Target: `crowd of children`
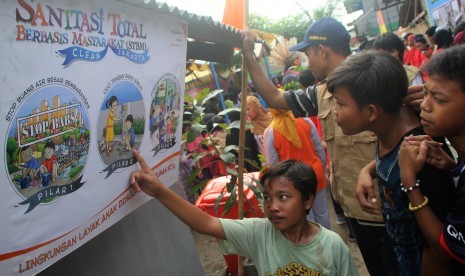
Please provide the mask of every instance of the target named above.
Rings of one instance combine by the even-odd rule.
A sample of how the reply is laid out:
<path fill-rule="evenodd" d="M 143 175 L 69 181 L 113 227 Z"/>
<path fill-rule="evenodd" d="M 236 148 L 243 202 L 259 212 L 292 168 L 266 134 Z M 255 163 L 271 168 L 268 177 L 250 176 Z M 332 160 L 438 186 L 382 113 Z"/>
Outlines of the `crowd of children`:
<path fill-rule="evenodd" d="M 130 182 L 134 188 L 156 198 L 195 231 L 221 239 L 220 247 L 224 254 L 240 254 L 253 260 L 260 275 L 359 275 L 347 247 L 338 235 L 330 231 L 325 190 L 328 175 L 332 194 L 341 207 L 355 236 L 370 275 L 465 275 L 465 112 L 465 55 L 464 32 L 460 27 L 453 32 L 443 27 L 427 29 L 426 36 L 406 33 L 402 38 L 392 33 L 381 34 L 374 42 L 371 50 L 352 55 L 348 46 L 350 37 L 342 24 L 332 18 L 325 18 L 313 23 L 308 29 L 303 41 L 291 47 L 292 51 L 304 52 L 309 62 L 309 68 L 319 83 L 313 86 L 283 92 L 278 79 L 269 80 L 262 71 L 253 54 L 255 36 L 245 27 L 242 50 L 256 94 L 247 97 L 247 116 L 252 126 L 251 130 L 259 153 L 264 155 L 266 162 L 258 164 L 266 168 L 261 180 L 265 218 L 238 220 L 224 219 L 211 216 L 183 200 L 163 185 L 138 153 L 134 153 L 142 168 L 131 174 Z M 227 145 L 228 136 L 220 126 L 225 120 L 216 114 L 207 114 L 203 118 L 208 130 L 184 148 L 190 153 L 213 152 L 206 140 L 222 149 Z M 207 154 L 196 162 L 200 178 L 211 178 L 228 173 L 215 160 L 219 155 Z M 315 125 L 308 116 L 318 116 L 322 132 L 321 140 Z M 326 162 L 326 147 L 331 161 Z"/>

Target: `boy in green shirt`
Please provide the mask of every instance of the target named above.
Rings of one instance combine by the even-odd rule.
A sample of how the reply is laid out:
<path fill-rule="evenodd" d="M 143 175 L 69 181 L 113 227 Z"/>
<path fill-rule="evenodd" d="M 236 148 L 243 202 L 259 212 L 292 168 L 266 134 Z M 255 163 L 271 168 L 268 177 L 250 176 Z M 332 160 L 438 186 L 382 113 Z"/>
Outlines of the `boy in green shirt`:
<path fill-rule="evenodd" d="M 215 237 L 221 240 L 220 244 L 222 251 L 226 254 L 239 254 L 250 258 L 256 265 L 259 275 L 358 275 L 358 271 L 347 247 L 337 234 L 319 225 L 306 220 L 306 214 L 311 209 L 316 191 L 316 178 L 312 169 L 303 163 L 292 160 L 285 161 L 277 164 L 264 173 L 262 178 L 265 218 L 256 218 L 240 220 L 222 219 L 211 216 L 182 199 L 164 185 L 156 176 L 138 152 L 134 151 L 134 155 L 140 163 L 141 169 L 132 173 L 130 179 L 131 184 L 138 193 L 142 190 L 147 194 L 156 198 L 175 215 L 197 232 Z"/>

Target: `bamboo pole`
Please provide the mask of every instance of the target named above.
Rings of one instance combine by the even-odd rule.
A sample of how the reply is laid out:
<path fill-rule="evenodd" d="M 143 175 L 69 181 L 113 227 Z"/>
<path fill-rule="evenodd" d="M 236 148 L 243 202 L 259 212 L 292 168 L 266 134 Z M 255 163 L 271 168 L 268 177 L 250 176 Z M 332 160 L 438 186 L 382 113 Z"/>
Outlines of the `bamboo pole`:
<path fill-rule="evenodd" d="M 246 113 L 246 107 L 248 87 L 248 71 L 244 59 L 242 61 L 242 78 L 241 101 L 240 130 L 239 135 L 239 143 L 238 166 L 238 213 L 239 219 L 244 219 L 244 199 L 243 182 L 244 178 L 243 175 L 244 171 L 245 139 Z M 248 0 L 242 0 L 244 1 L 243 5 L 244 9 L 243 19 L 244 27 L 248 25 Z M 239 256 L 238 261 L 238 276 L 244 276 L 244 269 L 243 265 L 244 259 L 242 256 Z"/>

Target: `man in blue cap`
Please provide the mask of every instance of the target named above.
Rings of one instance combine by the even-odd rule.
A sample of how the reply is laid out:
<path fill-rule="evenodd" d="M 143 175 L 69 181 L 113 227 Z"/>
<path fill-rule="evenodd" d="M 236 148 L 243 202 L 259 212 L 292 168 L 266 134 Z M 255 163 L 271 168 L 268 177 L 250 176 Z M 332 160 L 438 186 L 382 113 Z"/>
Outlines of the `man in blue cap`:
<path fill-rule="evenodd" d="M 280 92 L 266 76 L 262 71 L 253 54 L 255 37 L 248 28 L 244 28 L 242 46 L 243 56 L 253 83 L 257 91 L 271 108 L 280 109 L 290 109 L 296 117 L 318 116 L 322 124 L 323 138 L 326 143 L 331 161 L 331 189 L 335 198 L 341 205 L 347 217 L 350 226 L 355 236 L 370 275 L 399 275 L 398 264 L 377 203 L 373 202 L 371 213 L 365 212 L 358 203 L 355 194 L 359 172 L 367 164 L 374 159 L 377 139 L 372 132 L 364 132 L 351 136 L 345 136 L 334 120 L 333 115 L 334 97 L 326 90 L 326 80 L 329 74 L 351 54 L 350 45 L 350 36 L 344 26 L 338 21 L 331 17 L 327 17 L 317 21 L 310 25 L 302 41 L 289 49 L 291 51 L 300 51 L 305 53 L 308 59 L 309 67 L 316 79 L 322 80 L 318 86 L 310 87 L 304 90 Z"/>

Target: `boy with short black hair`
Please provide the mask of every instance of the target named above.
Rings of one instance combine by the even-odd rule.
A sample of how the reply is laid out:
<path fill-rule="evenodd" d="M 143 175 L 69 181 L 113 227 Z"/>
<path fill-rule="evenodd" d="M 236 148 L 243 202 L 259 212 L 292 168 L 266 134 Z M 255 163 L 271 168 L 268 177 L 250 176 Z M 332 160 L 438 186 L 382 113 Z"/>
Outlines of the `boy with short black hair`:
<path fill-rule="evenodd" d="M 131 151 L 135 144 L 135 132 L 133 126 L 133 120 L 134 122 L 133 116 L 132 114 L 128 114 L 125 120 L 125 129 L 126 133 L 125 138 L 125 150 L 129 152 L 130 151 Z"/>
<path fill-rule="evenodd" d="M 387 53 L 376 51 L 368 51 L 350 57 L 337 68 L 333 72 L 328 80 L 328 89 L 333 95 L 336 101 L 334 109 L 335 120 L 345 135 L 352 135 L 366 130 L 374 132 L 378 137 L 378 143 L 376 153 L 376 167 L 373 161 L 370 166 L 364 168 L 361 172 L 369 172 L 368 178 L 376 176 L 378 180 L 383 214 L 388 232 L 394 245 L 394 249 L 399 261 L 399 267 L 401 275 L 420 275 L 424 272 L 443 268 L 438 260 L 435 267 L 428 267 L 429 262 L 423 260 L 431 260 L 435 258 L 430 249 L 426 245 L 420 233 L 413 214 L 408 208 L 407 190 L 402 188 L 400 178 L 400 169 L 397 161 L 400 144 L 405 136 L 424 134 L 419 124 L 411 120 L 407 120 L 401 115 L 402 99 L 407 95 L 408 85 L 407 75 L 400 61 Z M 453 194 L 453 186 L 446 174 L 433 167 L 429 166 L 418 172 L 418 177 L 422 181 L 417 185 L 430 197 L 434 212 L 443 220 L 450 207 Z M 446 183 L 443 187 L 439 188 L 436 183 Z"/>
<path fill-rule="evenodd" d="M 437 149 L 428 146 L 425 139 L 419 146 L 406 141 L 403 143 L 399 154 L 399 163 L 401 167 L 400 175 L 404 188 L 411 190 L 408 194 L 409 202 L 409 207 L 414 213 L 419 226 L 432 250 L 441 258 L 454 261 L 451 267 L 451 275 L 465 275 L 465 246 L 463 238 L 465 234 L 465 119 L 465 46 L 457 46 L 443 51 L 432 57 L 424 70 L 429 71 L 429 78 L 425 85 L 425 98 L 421 106 L 422 110 L 420 114 L 422 123 L 425 133 L 431 136 L 445 136 L 458 154 L 459 165 L 450 172 L 456 185 L 454 202 L 444 221 L 434 213 L 434 209 L 430 204 L 431 198 L 415 187 L 418 172 L 424 169 L 427 164 L 437 164 L 442 161 L 437 155 Z M 448 183 L 436 182 L 437 188 L 442 189 Z"/>
<path fill-rule="evenodd" d="M 387 52 L 396 58 L 403 63 L 404 61 L 404 53 L 406 49 L 404 44 L 402 40 L 395 34 L 390 32 L 387 32 L 380 35 L 374 40 L 372 48 L 375 50 L 382 50 Z M 423 84 L 423 80 L 419 68 L 409 65 L 404 65 L 409 81 L 409 85 L 419 85 Z"/>
<path fill-rule="evenodd" d="M 130 180 L 131 184 L 138 192 L 142 190 L 149 195 L 155 197 L 175 215 L 194 230 L 200 233 L 216 237 L 221 240 L 220 247 L 225 254 L 239 254 L 250 258 L 255 264 L 259 275 L 275 275 L 285 273 L 289 275 L 355 275 L 359 274 L 348 248 L 337 234 L 315 223 L 307 222 L 306 213 L 311 209 L 316 191 L 316 178 L 312 169 L 305 164 L 294 160 L 288 160 L 271 167 L 262 177 L 264 200 L 264 210 L 267 218 L 253 218 L 241 220 L 223 219 L 211 216 L 185 201 L 170 190 L 159 180 L 138 152 L 134 151 L 134 155 L 140 163 L 141 170 L 132 172 Z"/>

